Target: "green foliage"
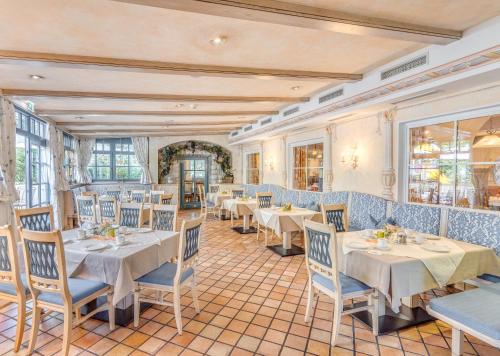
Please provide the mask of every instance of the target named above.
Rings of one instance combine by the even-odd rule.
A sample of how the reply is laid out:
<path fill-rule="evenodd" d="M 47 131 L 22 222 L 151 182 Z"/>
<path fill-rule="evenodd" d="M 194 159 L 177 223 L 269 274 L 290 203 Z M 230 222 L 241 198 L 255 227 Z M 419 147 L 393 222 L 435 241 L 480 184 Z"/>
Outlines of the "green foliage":
<path fill-rule="evenodd" d="M 204 151 L 215 155 L 215 161 L 219 164 L 224 175 L 224 177 L 233 177 L 231 157 L 231 153 L 221 146 L 215 144 L 196 141 L 188 141 L 180 143 L 172 144 L 159 149 L 159 173 L 160 177 L 166 177 L 170 172 L 172 163 L 176 160 L 179 155 L 189 153 L 194 154 L 195 151 Z"/>
<path fill-rule="evenodd" d="M 26 181 L 26 157 L 24 148 L 16 148 L 16 173 L 15 182 L 21 183 Z"/>

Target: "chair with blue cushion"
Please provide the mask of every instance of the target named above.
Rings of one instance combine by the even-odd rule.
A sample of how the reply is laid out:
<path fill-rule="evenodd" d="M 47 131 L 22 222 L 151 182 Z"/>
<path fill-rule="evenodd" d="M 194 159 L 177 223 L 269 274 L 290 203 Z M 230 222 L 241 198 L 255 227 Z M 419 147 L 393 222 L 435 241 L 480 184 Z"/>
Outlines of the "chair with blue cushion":
<path fill-rule="evenodd" d="M 173 305 L 177 328 L 179 335 L 182 335 L 182 329 L 181 306 L 180 302 L 181 296 L 181 288 L 189 284 L 192 292 L 193 303 L 196 313 L 200 312 L 196 287 L 196 267 L 198 259 L 198 254 L 201 235 L 201 228 L 203 215 L 193 220 L 183 221 L 180 233 L 178 247 L 177 263 L 172 263 L 168 262 L 162 265 L 158 268 L 144 275 L 136 280 L 136 287 L 134 293 L 134 326 L 138 328 L 139 324 L 140 302 L 171 306 Z M 165 293 L 173 293 L 173 303 L 167 302 L 165 299 Z M 141 294 L 142 291 L 156 291 L 156 294 Z"/>
<path fill-rule="evenodd" d="M 42 309 L 46 309 L 52 312 L 58 312 L 64 315 L 63 338 L 62 355 L 68 355 L 70 345 L 72 328 L 84 322 L 96 314 L 108 309 L 110 330 L 115 328 L 114 315 L 114 307 L 112 303 L 113 291 L 112 287 L 102 282 L 67 277 L 63 242 L 60 231 L 38 232 L 22 229 L 20 233 L 22 237 L 27 283 L 31 292 L 33 302 L 32 313 L 32 323 L 28 354 L 32 354 L 35 346 L 38 333 Z M 103 295 L 108 297 L 106 302 L 84 316 L 81 315 L 81 308 Z"/>
<path fill-rule="evenodd" d="M 118 211 L 118 217 L 119 215 L 118 221 L 120 226 L 124 226 L 134 228 L 139 228 L 142 226 L 143 218 L 143 212 L 144 208 L 143 203 L 120 203 Z"/>
<path fill-rule="evenodd" d="M 372 317 L 372 328 L 374 336 L 378 334 L 378 315 L 375 300 L 378 296 L 377 291 L 360 281 L 345 275 L 338 271 L 337 244 L 335 227 L 315 222 L 308 220 L 304 220 L 306 266 L 308 271 L 308 297 L 306 309 L 305 321 L 309 323 L 313 310 L 313 302 L 315 291 L 319 291 L 334 299 L 334 310 L 331 341 L 331 346 L 334 346 L 339 333 L 341 317 L 344 314 L 350 314 L 366 310 L 370 312 Z M 368 297 L 368 305 L 343 311 L 343 301 L 347 299 L 360 298 L 361 297 Z"/>
<path fill-rule="evenodd" d="M 500 347 L 500 284 L 494 284 L 438 298 L 432 299 L 427 307 L 427 311 L 430 315 L 447 323 L 452 327 L 452 356 L 458 356 L 463 354 L 463 341 L 465 332 L 477 338 L 498 348 Z"/>
<path fill-rule="evenodd" d="M 273 197 L 273 194 L 270 192 L 259 192 L 257 193 L 256 194 L 257 204 L 257 208 L 260 209 L 272 208 Z M 260 232 L 263 231 L 265 235 L 265 244 L 267 247 L 268 241 L 268 230 L 267 226 L 263 226 L 263 229 L 260 225 L 259 221 L 257 221 L 257 240 L 258 242 L 260 236 Z"/>
<path fill-rule="evenodd" d="M 34 231 L 50 231 L 54 229 L 54 217 L 53 210 L 52 206 L 45 206 L 47 207 L 42 207 L 22 209 L 15 209 L 16 220 L 17 226 L 22 228 L 27 229 Z"/>
<path fill-rule="evenodd" d="M 80 227 L 85 222 L 97 223 L 97 218 L 96 203 L 95 196 L 91 195 L 86 196 L 82 195 L 77 197 L 77 212 L 78 220 Z"/>
<path fill-rule="evenodd" d="M 26 308 L 26 301 L 31 298 L 29 290 L 27 287 L 26 281 L 20 273 L 17 247 L 12 226 L 7 225 L 0 228 L 0 300 L 17 303 L 17 312 L 16 337 L 14 347 L 14 352 L 18 352 L 22 342 L 25 325 L 25 319 L 27 315 Z"/>
<path fill-rule="evenodd" d="M 347 209 L 346 205 L 342 204 L 322 204 L 321 208 L 323 219 L 323 223 L 329 225 L 333 225 L 337 232 L 343 232 L 348 231 L 348 226 Z"/>
<path fill-rule="evenodd" d="M 110 196 L 99 197 L 98 203 L 99 207 L 100 223 L 108 223 L 113 224 L 117 222 L 117 218 L 118 214 L 117 210 L 117 202 L 115 198 Z"/>
<path fill-rule="evenodd" d="M 160 204 L 156 205 L 152 205 L 150 211 L 150 216 L 149 220 L 151 230 L 175 231 L 176 226 L 177 212 L 177 205 L 167 205 Z"/>

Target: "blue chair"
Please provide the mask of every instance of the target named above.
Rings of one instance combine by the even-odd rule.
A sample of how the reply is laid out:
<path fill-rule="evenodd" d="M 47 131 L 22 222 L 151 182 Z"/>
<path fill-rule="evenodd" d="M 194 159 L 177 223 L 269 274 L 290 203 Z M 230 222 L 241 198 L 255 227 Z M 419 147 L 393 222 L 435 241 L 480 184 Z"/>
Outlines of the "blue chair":
<path fill-rule="evenodd" d="M 177 205 L 152 205 L 150 211 L 150 216 L 149 220 L 150 224 L 150 228 L 153 230 L 175 231 L 177 218 Z"/>
<path fill-rule="evenodd" d="M 115 189 L 107 189 L 106 191 L 106 195 L 109 197 L 114 197 L 117 202 L 120 201 L 122 192 L 121 193 L 121 189 L 113 188 Z"/>
<path fill-rule="evenodd" d="M 321 208 L 323 219 L 323 223 L 329 225 L 333 225 L 337 232 L 343 232 L 348 231 L 348 226 L 347 209 L 346 205 L 342 204 L 322 204 Z"/>
<path fill-rule="evenodd" d="M 27 286 L 25 276 L 20 274 L 20 267 L 18 257 L 17 244 L 14 235 L 14 231 L 10 225 L 0 227 L 0 299 L 8 302 L 17 303 L 17 312 L 16 337 L 14 347 L 14 352 L 18 352 L 22 342 L 25 325 L 25 319 L 27 315 L 26 308 L 26 301 L 31 299 L 30 291 Z"/>
<path fill-rule="evenodd" d="M 134 228 L 138 228 L 142 226 L 143 218 L 143 203 L 120 203 L 118 211 L 119 217 L 118 221 L 120 226 L 124 226 Z"/>
<path fill-rule="evenodd" d="M 372 288 L 360 281 L 345 275 L 338 270 L 337 259 L 337 245 L 335 227 L 315 222 L 308 220 L 304 220 L 306 266 L 308 271 L 308 297 L 306 309 L 305 322 L 309 322 L 313 311 L 313 302 L 315 291 L 319 291 L 334 299 L 334 310 L 331 340 L 331 346 L 335 345 L 338 336 L 342 314 L 349 314 L 366 310 L 370 312 L 372 317 L 372 328 L 374 336 L 378 335 L 378 322 L 377 303 L 374 302 L 378 297 L 378 292 Z M 361 297 L 368 297 L 368 305 L 348 310 L 344 313 L 343 304 L 344 299 L 360 298 Z"/>
<path fill-rule="evenodd" d="M 144 190 L 132 190 L 130 196 L 132 201 L 136 202 L 137 203 L 144 203 L 146 194 L 146 191 Z"/>
<path fill-rule="evenodd" d="M 67 355 L 69 351 L 72 328 L 84 322 L 99 312 L 108 310 L 110 330 L 115 328 L 114 307 L 112 303 L 113 287 L 101 282 L 67 277 L 63 242 L 60 231 L 38 232 L 22 229 L 20 233 L 22 237 L 27 281 L 33 299 L 32 318 L 32 323 L 28 354 L 32 354 L 35 346 L 38 333 L 42 309 L 58 312 L 64 315 L 63 339 L 62 354 Z M 81 315 L 81 308 L 103 295 L 107 296 L 107 302 L 98 307 L 84 316 Z"/>
<path fill-rule="evenodd" d="M 22 209 L 16 209 L 15 212 L 16 218 L 16 222 L 18 227 L 34 231 L 50 231 L 54 229 L 54 217 L 53 210 L 52 206 L 43 207 Z"/>
<path fill-rule="evenodd" d="M 182 335 L 182 328 L 181 307 L 180 303 L 181 295 L 181 288 L 185 286 L 189 283 L 192 293 L 193 303 L 196 313 L 200 312 L 196 287 L 196 269 L 203 216 L 187 221 L 183 221 L 179 238 L 178 249 L 177 263 L 172 263 L 168 262 L 137 279 L 134 294 L 134 326 L 138 328 L 139 324 L 140 302 L 171 306 L 173 305 L 177 328 L 179 335 Z M 164 297 L 166 293 L 173 293 L 173 303 L 167 302 Z M 149 294 L 141 295 L 142 290 L 156 291 L 156 298 Z"/>
<path fill-rule="evenodd" d="M 110 223 L 117 223 L 117 203 L 115 197 L 100 197 L 98 202 L 99 204 L 100 219 L 101 223 L 107 222 Z"/>
<path fill-rule="evenodd" d="M 96 204 L 95 196 L 91 195 L 85 196 L 77 196 L 77 214 L 80 227 L 85 222 L 97 223 L 97 219 Z"/>

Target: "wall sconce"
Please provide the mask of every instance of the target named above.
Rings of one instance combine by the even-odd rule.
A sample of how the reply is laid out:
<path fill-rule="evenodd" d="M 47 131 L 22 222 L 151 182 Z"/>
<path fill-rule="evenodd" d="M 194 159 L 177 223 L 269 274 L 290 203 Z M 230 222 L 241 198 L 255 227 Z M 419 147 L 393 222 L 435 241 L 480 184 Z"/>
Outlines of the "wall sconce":
<path fill-rule="evenodd" d="M 270 156 L 269 159 L 264 161 L 264 166 L 270 170 L 274 170 L 274 161 L 272 156 Z"/>
<path fill-rule="evenodd" d="M 353 168 L 351 169 L 355 169 L 358 167 L 359 157 L 357 153 L 357 147 L 356 145 L 352 145 L 349 150 L 347 154 L 343 154 L 341 158 L 341 163 L 345 165 L 349 165 Z M 347 155 L 347 160 L 346 158 Z"/>

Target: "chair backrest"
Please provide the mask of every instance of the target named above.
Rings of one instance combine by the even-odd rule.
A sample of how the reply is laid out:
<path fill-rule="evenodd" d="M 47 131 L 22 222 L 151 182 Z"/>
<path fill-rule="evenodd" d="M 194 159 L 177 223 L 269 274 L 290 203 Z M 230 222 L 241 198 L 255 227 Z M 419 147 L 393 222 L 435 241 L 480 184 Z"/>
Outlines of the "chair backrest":
<path fill-rule="evenodd" d="M 77 211 L 78 219 L 80 224 L 83 222 L 89 221 L 95 223 L 97 223 L 96 205 L 96 201 L 94 196 L 82 196 L 77 196 Z"/>
<path fill-rule="evenodd" d="M 14 231 L 11 225 L 0 226 L 0 283 L 9 284 L 15 288 L 17 296 L 25 296 L 25 290 L 21 280 L 18 255 L 17 245 L 14 234 Z"/>
<path fill-rule="evenodd" d="M 270 192 L 259 192 L 255 194 L 257 195 L 256 196 L 258 204 L 258 208 L 261 209 L 266 208 L 270 208 L 272 204 L 272 193 Z"/>
<path fill-rule="evenodd" d="M 142 203 L 145 201 L 145 197 L 146 191 L 144 190 L 132 190 L 130 196 L 132 201 L 136 202 L 137 203 Z"/>
<path fill-rule="evenodd" d="M 119 217 L 118 221 L 120 226 L 125 226 L 129 227 L 138 228 L 141 226 L 143 218 L 143 203 L 120 203 L 119 208 Z"/>
<path fill-rule="evenodd" d="M 244 193 L 244 190 L 242 189 L 232 189 L 231 191 L 231 195 L 233 199 L 239 198 L 243 197 Z"/>
<path fill-rule="evenodd" d="M 116 198 L 111 196 L 106 196 L 108 197 L 100 197 L 99 200 L 99 206 L 100 218 L 101 222 L 110 222 L 108 223 L 116 222 L 117 212 L 117 202 Z"/>
<path fill-rule="evenodd" d="M 175 231 L 176 227 L 177 211 L 177 205 L 170 205 L 156 204 L 151 206 L 150 213 L 150 218 L 149 220 L 151 229 L 156 230 Z"/>
<path fill-rule="evenodd" d="M 313 273 L 318 273 L 329 279 L 332 279 L 335 287 L 335 293 L 342 294 L 337 263 L 337 247 L 336 232 L 334 227 L 325 224 L 314 222 L 310 220 L 304 220 L 304 226 L 306 266 L 311 279 Z"/>
<path fill-rule="evenodd" d="M 322 204 L 321 208 L 323 219 L 323 223 L 329 225 L 333 225 L 337 232 L 343 232 L 348 231 L 348 225 L 347 208 L 345 204 Z"/>
<path fill-rule="evenodd" d="M 174 193 L 168 193 L 166 194 L 162 194 L 160 197 L 159 205 L 160 204 L 168 205 L 172 204 L 173 194 Z"/>
<path fill-rule="evenodd" d="M 32 294 L 36 298 L 40 292 L 48 292 L 60 294 L 65 304 L 72 304 L 72 299 L 68 289 L 67 281 L 66 264 L 62 239 L 61 234 L 59 230 L 47 232 L 38 232 L 22 229 L 20 231 L 23 244 L 27 281 Z"/>
<path fill-rule="evenodd" d="M 93 197 L 95 201 L 97 201 L 99 194 L 97 192 L 93 191 L 82 191 L 80 196 Z"/>
<path fill-rule="evenodd" d="M 174 279 L 174 283 L 179 283 L 183 273 L 187 268 L 196 266 L 201 236 L 201 227 L 204 216 L 202 215 L 197 218 L 190 220 L 184 220 L 182 223 L 179 238 L 178 248 L 177 269 Z"/>
<path fill-rule="evenodd" d="M 216 184 L 210 184 L 209 187 L 209 192 L 212 193 L 218 193 L 220 190 L 220 185 Z"/>
<path fill-rule="evenodd" d="M 50 231 L 54 229 L 54 218 L 53 209 L 51 205 L 46 207 L 42 207 L 23 209 L 16 209 L 15 212 L 16 218 L 16 222 L 17 226 L 26 229 L 34 231 Z"/>
<path fill-rule="evenodd" d="M 197 186 L 199 198 L 200 198 L 200 202 L 205 202 L 206 199 L 205 194 L 205 188 L 203 184 L 198 184 Z"/>
<path fill-rule="evenodd" d="M 155 204 L 160 204 L 160 196 L 166 193 L 163 191 L 150 191 L 150 203 Z"/>
<path fill-rule="evenodd" d="M 110 189 L 106 190 L 106 195 L 110 197 L 114 197 L 116 201 L 120 201 L 122 192 L 121 191 L 120 189 Z"/>

